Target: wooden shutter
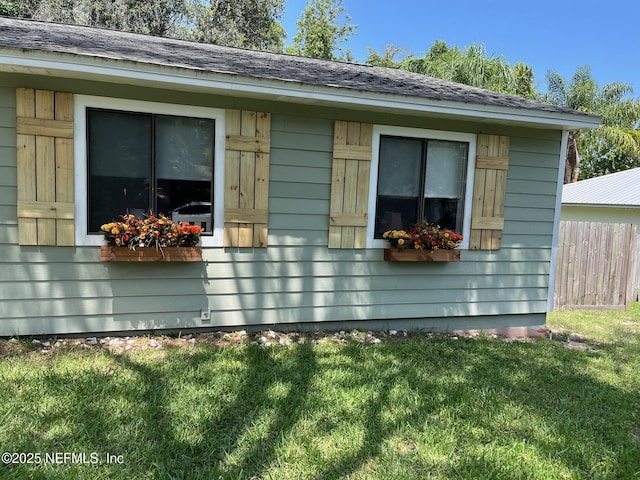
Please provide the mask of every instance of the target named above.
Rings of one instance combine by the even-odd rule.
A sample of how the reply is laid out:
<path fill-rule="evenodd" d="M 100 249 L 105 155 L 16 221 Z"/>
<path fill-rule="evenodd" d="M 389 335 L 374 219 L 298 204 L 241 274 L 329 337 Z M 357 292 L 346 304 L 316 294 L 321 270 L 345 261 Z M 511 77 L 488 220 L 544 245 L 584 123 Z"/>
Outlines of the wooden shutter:
<path fill-rule="evenodd" d="M 334 135 L 329 232 L 328 248 L 365 248 L 368 216 L 369 186 L 372 151 L 372 124 L 354 122 L 336 121 L 334 127 Z"/>
<path fill-rule="evenodd" d="M 493 250 L 500 249 L 504 222 L 504 204 L 508 164 L 509 164 L 509 137 L 483 134 L 477 136 L 477 152 L 475 169 L 471 232 L 470 239 L 470 250 Z"/>
<path fill-rule="evenodd" d="M 226 110 L 225 194 L 224 231 L 224 245 L 239 247 L 266 247 L 268 231 L 268 195 L 271 117 L 269 113 L 233 110 Z"/>
<path fill-rule="evenodd" d="M 73 94 L 20 88 L 16 92 L 17 174 L 18 217 L 19 245 L 47 245 L 74 246 L 74 198 L 73 137 Z"/>

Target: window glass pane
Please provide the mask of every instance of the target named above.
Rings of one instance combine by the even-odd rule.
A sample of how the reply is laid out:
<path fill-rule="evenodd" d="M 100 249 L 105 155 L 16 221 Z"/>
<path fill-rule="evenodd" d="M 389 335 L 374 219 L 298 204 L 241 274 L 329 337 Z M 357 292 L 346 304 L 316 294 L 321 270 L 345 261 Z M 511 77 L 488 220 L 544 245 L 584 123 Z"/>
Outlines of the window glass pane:
<path fill-rule="evenodd" d="M 377 201 L 375 233 L 375 237 L 379 239 L 385 230 L 407 228 L 417 221 L 420 192 L 420 181 L 424 142 L 421 140 L 396 137 L 380 137 L 380 144 Z"/>
<path fill-rule="evenodd" d="M 468 153 L 468 143 L 430 140 L 427 147 L 427 158 L 426 163 L 423 219 L 429 222 L 458 231 L 462 230 L 464 186 L 465 182 Z"/>
<path fill-rule="evenodd" d="M 457 142 L 437 141 L 429 140 L 427 150 L 427 164 L 425 176 L 425 197 L 432 198 L 461 198 L 464 182 L 467 157 L 467 144 Z"/>
<path fill-rule="evenodd" d="M 425 198 L 424 205 L 424 220 L 458 232 L 462 232 L 462 213 L 460 209 L 462 202 L 456 199 L 438 198 Z"/>
<path fill-rule="evenodd" d="M 211 234 L 213 227 L 212 216 L 214 145 L 214 121 L 206 119 L 164 116 L 157 116 L 155 144 L 156 152 L 156 193 L 157 211 L 169 216 L 175 221 L 183 221 L 202 226 L 206 233 Z"/>
<path fill-rule="evenodd" d="M 150 115 L 88 109 L 87 113 L 88 135 L 88 232 L 99 232 L 101 225 L 112 220 L 116 220 L 127 211 L 138 214 L 148 211 L 150 207 L 149 185 L 151 162 L 151 119 Z"/>
<path fill-rule="evenodd" d="M 378 195 L 401 197 L 419 197 L 421 164 L 422 160 L 423 140 L 394 137 L 381 137 L 380 142 L 379 176 L 378 185 Z"/>

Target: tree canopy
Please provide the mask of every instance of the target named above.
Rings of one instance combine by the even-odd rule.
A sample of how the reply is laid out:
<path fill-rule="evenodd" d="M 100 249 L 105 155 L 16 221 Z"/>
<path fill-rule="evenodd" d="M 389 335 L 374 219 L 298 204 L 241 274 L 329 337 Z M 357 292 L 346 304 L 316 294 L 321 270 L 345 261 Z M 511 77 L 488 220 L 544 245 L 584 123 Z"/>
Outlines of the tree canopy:
<path fill-rule="evenodd" d="M 350 59 L 350 52 L 344 50 L 342 44 L 346 43 L 355 30 L 356 26 L 349 23 L 352 18 L 347 15 L 343 6 L 343 0 L 309 0 L 301 16 L 297 22 L 297 32 L 293 40 L 293 45 L 289 50 L 292 54 L 309 57 L 334 60 L 339 59 Z"/>
<path fill-rule="evenodd" d="M 190 20 L 189 24 L 177 30 L 180 37 L 215 44 L 273 51 L 282 51 L 286 34 L 280 22 L 284 9 L 284 0 L 211 0 L 205 3 L 201 0 L 188 0 L 187 16 Z"/>
<path fill-rule="evenodd" d="M 282 51 L 285 34 L 280 22 L 284 9 L 284 0 L 0 0 L 0 14 L 47 21 L 106 27 L 119 30 L 188 39 L 225 45 L 256 49 Z"/>
<path fill-rule="evenodd" d="M 564 182 L 568 183 L 594 175 L 609 173 L 636 166 L 640 157 L 640 102 L 629 97 L 633 92 L 632 86 L 619 82 L 608 83 L 600 88 L 593 78 L 589 66 L 582 66 L 577 69 L 569 82 L 555 71 L 549 71 L 546 76 L 548 91 L 539 98 L 549 103 L 599 115 L 603 118 L 600 128 L 582 133 L 576 131 L 570 132 Z M 580 175 L 581 163 L 584 167 L 584 172 Z"/>
<path fill-rule="evenodd" d="M 451 47 L 441 40 L 436 40 L 424 57 L 417 57 L 410 55 L 405 58 L 396 58 L 404 51 L 392 45 L 385 48 L 382 54 L 376 52 L 370 49 L 370 54 L 366 61 L 367 64 L 397 68 L 434 77 L 500 92 L 531 98 L 535 97 L 533 68 L 521 62 L 511 66 L 503 56 L 489 55 L 483 43 L 477 43 L 461 49 L 456 46 Z"/>

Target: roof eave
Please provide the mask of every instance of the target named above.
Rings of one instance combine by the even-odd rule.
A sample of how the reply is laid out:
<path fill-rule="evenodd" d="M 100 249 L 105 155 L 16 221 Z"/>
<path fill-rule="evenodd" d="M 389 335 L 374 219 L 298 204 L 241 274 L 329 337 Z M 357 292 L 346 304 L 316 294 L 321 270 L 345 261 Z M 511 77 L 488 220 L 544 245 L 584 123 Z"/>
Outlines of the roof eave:
<path fill-rule="evenodd" d="M 142 63 L 118 59 L 34 50 L 3 48 L 0 54 L 0 71 L 55 76 L 87 80 L 96 80 L 202 92 L 217 93 L 232 96 L 259 98 L 334 107 L 355 107 L 361 110 L 392 112 L 416 115 L 427 114 L 494 123 L 498 123 L 567 130 L 576 130 L 594 128 L 600 125 L 599 117 L 556 112 L 433 99 L 403 95 L 398 95 L 272 79 L 243 76 L 176 66 Z"/>

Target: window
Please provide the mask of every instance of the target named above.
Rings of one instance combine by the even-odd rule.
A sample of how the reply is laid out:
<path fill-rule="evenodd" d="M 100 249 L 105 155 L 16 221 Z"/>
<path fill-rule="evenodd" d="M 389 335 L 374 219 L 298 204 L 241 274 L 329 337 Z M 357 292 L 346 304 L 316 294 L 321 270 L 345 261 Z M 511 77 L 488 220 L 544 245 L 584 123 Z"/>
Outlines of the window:
<path fill-rule="evenodd" d="M 203 226 L 203 245 L 221 245 L 222 235 L 224 140 L 224 112 L 213 109 L 85 97 L 80 97 L 76 102 L 76 129 L 83 129 L 82 134 L 76 136 L 76 217 L 77 221 L 76 244 L 83 245 L 101 243 L 100 226 L 126 212 L 141 216 L 150 211 L 164 214 L 175 221 L 184 221 Z"/>
<path fill-rule="evenodd" d="M 374 127 L 374 158 L 372 164 L 370 210 L 376 214 L 369 221 L 369 246 L 382 246 L 387 244 L 381 239 L 384 231 L 392 229 L 406 229 L 421 221 L 429 221 L 462 233 L 466 240 L 468 236 L 472 182 L 470 177 L 473 171 L 472 160 L 475 154 L 475 135 L 391 127 Z"/>
<path fill-rule="evenodd" d="M 212 210 L 215 121 L 204 119 L 96 109 L 87 109 L 88 177 L 88 232 L 99 233 L 101 225 L 107 220 L 116 219 L 125 211 L 141 216 L 150 211 L 164 214 L 179 222 L 184 210 L 195 204 L 203 206 L 197 222 L 203 227 L 203 235 L 212 235 Z"/>

